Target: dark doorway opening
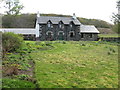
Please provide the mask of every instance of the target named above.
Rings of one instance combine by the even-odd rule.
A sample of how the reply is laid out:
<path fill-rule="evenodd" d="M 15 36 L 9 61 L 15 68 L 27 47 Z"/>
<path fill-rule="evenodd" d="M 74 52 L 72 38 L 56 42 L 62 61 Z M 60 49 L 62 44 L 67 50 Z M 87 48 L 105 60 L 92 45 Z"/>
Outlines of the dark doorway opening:
<path fill-rule="evenodd" d="M 70 32 L 70 36 L 71 38 L 74 37 L 74 33 L 72 32 Z"/>
<path fill-rule="evenodd" d="M 47 40 L 50 41 L 52 41 L 52 38 L 53 36 L 51 32 L 48 32 Z"/>

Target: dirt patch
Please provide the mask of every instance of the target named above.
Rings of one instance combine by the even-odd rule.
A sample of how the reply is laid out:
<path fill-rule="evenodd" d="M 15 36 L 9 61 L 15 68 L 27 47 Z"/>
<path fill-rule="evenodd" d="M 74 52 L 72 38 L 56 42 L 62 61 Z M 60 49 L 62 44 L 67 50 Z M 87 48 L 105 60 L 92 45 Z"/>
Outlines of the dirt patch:
<path fill-rule="evenodd" d="M 28 63 L 32 66 L 26 70 L 19 70 L 18 75 L 25 74 L 30 76 L 33 77 L 34 73 L 34 63 L 35 62 L 31 61 Z"/>
<path fill-rule="evenodd" d="M 12 77 L 14 75 L 23 75 L 21 74 L 30 75 L 28 76 L 33 77 L 34 73 L 34 63 L 35 62 L 31 61 L 29 63 L 31 67 L 30 66 L 27 70 L 23 70 L 19 69 L 13 67 L 5 66 L 2 67 L 3 73 L 3 77 L 6 77 L 11 76 Z M 14 74 L 15 71 L 16 69 L 17 73 L 18 74 Z M 14 69 L 15 69 L 15 70 L 14 70 Z"/>

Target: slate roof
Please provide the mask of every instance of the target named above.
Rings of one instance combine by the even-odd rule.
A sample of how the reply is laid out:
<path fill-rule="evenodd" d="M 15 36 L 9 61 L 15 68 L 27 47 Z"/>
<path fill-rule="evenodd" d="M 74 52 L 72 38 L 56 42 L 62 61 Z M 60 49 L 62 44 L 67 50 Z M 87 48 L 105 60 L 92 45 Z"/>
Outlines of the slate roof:
<path fill-rule="evenodd" d="M 41 24 L 46 24 L 49 20 L 54 24 L 58 24 L 61 20 L 64 24 L 68 24 L 72 21 L 73 21 L 75 25 L 80 25 L 81 24 L 78 19 L 74 19 L 71 17 L 62 17 L 48 16 L 41 16 L 39 17 L 38 18 L 38 23 Z"/>
<path fill-rule="evenodd" d="M 83 33 L 100 33 L 94 25 L 81 25 L 80 28 L 80 32 Z"/>
<path fill-rule="evenodd" d="M 35 34 L 35 29 L 33 28 L 1 28 L 0 31 L 5 32 L 12 32 L 16 34 Z"/>

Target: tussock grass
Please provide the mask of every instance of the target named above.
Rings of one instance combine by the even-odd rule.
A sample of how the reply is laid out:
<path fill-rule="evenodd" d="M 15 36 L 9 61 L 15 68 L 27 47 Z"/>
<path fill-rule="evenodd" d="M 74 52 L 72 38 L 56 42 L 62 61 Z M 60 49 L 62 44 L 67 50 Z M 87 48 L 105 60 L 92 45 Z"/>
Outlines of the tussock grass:
<path fill-rule="evenodd" d="M 40 88 L 117 88 L 118 86 L 118 48 L 116 44 L 101 43 L 94 41 L 93 42 L 89 41 L 78 41 L 80 42 L 74 41 L 52 41 L 54 42 L 49 42 L 49 44 L 48 46 L 52 46 L 55 48 L 44 50 L 39 50 L 36 52 L 31 53 L 31 57 L 34 58 L 35 62 L 35 76 L 36 78 Z M 47 42 L 40 42 L 46 44 Z M 108 53 L 108 52 L 110 52 L 109 56 Z"/>

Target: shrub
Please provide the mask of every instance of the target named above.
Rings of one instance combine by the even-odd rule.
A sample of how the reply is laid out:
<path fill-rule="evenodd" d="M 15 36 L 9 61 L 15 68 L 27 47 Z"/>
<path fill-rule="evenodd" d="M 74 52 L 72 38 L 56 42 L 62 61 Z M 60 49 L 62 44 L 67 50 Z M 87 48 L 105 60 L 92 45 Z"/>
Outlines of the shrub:
<path fill-rule="evenodd" d="M 111 55 L 111 52 L 108 52 L 108 55 Z"/>
<path fill-rule="evenodd" d="M 6 67 L 3 73 L 6 77 L 7 76 L 18 75 L 18 68 L 17 64 L 11 64 L 13 65 L 8 65 L 10 66 Z"/>
<path fill-rule="evenodd" d="M 66 44 L 65 40 L 64 42 L 63 40 L 63 44 Z"/>
<path fill-rule="evenodd" d="M 20 35 L 12 33 L 13 32 L 6 32 L 8 33 L 3 33 L 2 36 L 2 41 L 3 53 L 3 57 L 7 54 L 5 53 L 12 52 L 13 52 L 22 47 L 23 41 L 23 37 L 20 36 Z"/>
<path fill-rule="evenodd" d="M 87 46 L 85 44 L 81 44 L 81 46 Z"/>
<path fill-rule="evenodd" d="M 35 88 L 36 87 L 35 84 L 34 84 L 31 82 L 23 80 L 15 79 L 3 78 L 2 81 L 2 88 Z"/>
<path fill-rule="evenodd" d="M 22 74 L 20 75 L 16 75 L 16 79 L 17 78 L 21 80 L 26 80 L 29 76 L 30 75 Z"/>

